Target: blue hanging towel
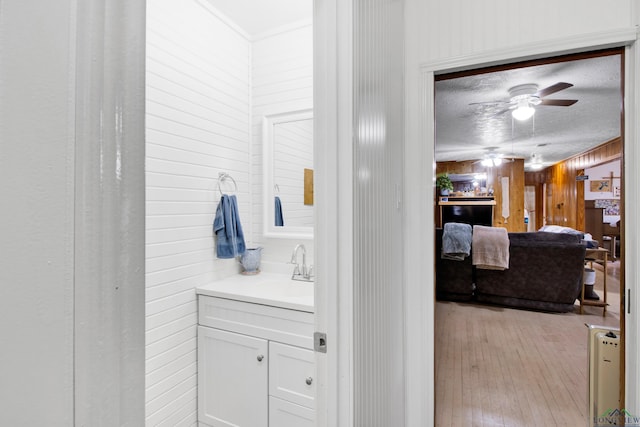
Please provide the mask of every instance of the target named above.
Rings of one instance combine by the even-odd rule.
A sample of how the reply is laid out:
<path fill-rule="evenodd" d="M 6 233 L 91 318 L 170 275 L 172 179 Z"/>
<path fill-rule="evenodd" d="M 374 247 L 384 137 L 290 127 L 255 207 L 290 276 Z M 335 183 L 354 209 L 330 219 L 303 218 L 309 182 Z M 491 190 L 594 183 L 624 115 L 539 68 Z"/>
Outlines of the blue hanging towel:
<path fill-rule="evenodd" d="M 277 196 L 275 196 L 275 226 L 284 226 L 284 222 L 282 210 L 282 206 L 280 198 Z"/>
<path fill-rule="evenodd" d="M 214 234 L 217 236 L 217 258 L 233 258 L 242 255 L 246 249 L 242 227 L 240 221 L 236 196 L 222 195 L 216 211 L 213 227 Z"/>

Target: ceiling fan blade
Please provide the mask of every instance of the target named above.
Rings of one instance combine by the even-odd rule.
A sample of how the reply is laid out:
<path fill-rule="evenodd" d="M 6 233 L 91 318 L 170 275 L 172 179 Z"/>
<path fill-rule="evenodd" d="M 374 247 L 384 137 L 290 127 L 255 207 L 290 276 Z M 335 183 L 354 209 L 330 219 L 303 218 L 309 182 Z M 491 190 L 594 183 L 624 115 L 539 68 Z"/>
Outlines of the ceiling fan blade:
<path fill-rule="evenodd" d="M 549 95 L 560 91 L 569 88 L 573 86 L 574 85 L 569 83 L 563 82 L 559 82 L 555 84 L 543 89 L 539 90 L 536 94 L 538 97 L 542 98 Z"/>
<path fill-rule="evenodd" d="M 578 100 L 562 99 L 544 99 L 537 105 L 556 106 L 570 106 L 578 102 Z"/>
<path fill-rule="evenodd" d="M 508 103 L 511 101 L 499 100 L 495 100 L 497 101 L 492 101 L 476 102 L 472 102 L 467 105 L 482 105 L 497 104 L 501 104 Z"/>
<path fill-rule="evenodd" d="M 509 107 L 511 108 L 506 108 L 495 113 L 490 116 L 490 118 L 494 118 L 503 114 L 513 109 L 513 108 Z"/>

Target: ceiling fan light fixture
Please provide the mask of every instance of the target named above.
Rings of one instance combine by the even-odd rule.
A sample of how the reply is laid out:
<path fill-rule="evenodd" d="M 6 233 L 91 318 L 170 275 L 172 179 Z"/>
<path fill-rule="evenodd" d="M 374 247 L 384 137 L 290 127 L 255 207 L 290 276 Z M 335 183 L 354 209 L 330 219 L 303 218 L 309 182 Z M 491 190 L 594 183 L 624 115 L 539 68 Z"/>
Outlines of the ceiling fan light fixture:
<path fill-rule="evenodd" d="M 500 166 L 502 163 L 502 158 L 501 158 L 496 155 L 489 155 L 489 156 L 482 160 L 481 163 L 483 166 L 488 167 Z"/>
<path fill-rule="evenodd" d="M 514 119 L 521 121 L 527 120 L 533 116 L 535 112 L 535 108 L 531 106 L 527 99 L 519 99 L 516 108 L 512 111 L 512 115 Z"/>
<path fill-rule="evenodd" d="M 544 166 L 540 157 L 541 156 L 535 155 L 537 154 L 532 154 L 531 156 L 531 160 L 529 164 L 529 168 L 532 170 L 539 170 L 543 168 Z"/>

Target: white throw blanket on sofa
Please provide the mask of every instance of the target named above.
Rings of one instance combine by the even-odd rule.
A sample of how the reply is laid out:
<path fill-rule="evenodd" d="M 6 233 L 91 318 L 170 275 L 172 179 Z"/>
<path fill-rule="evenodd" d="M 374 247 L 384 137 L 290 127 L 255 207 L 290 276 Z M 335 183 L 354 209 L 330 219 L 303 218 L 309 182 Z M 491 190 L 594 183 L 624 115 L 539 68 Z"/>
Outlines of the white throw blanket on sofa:
<path fill-rule="evenodd" d="M 490 227 L 475 225 L 473 227 L 472 253 L 473 265 L 480 269 L 504 270 L 509 268 L 509 241 L 507 229 L 500 227 Z"/>

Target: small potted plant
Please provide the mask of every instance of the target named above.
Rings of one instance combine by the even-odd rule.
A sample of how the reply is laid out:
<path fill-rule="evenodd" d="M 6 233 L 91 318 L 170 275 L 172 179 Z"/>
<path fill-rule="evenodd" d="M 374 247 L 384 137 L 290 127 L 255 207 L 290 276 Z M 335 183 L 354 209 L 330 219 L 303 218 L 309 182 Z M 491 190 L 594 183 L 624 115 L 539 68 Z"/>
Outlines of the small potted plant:
<path fill-rule="evenodd" d="M 454 188 L 453 184 L 447 172 L 439 174 L 436 179 L 436 187 L 440 189 L 440 194 L 444 196 L 450 195 L 449 194 Z"/>

